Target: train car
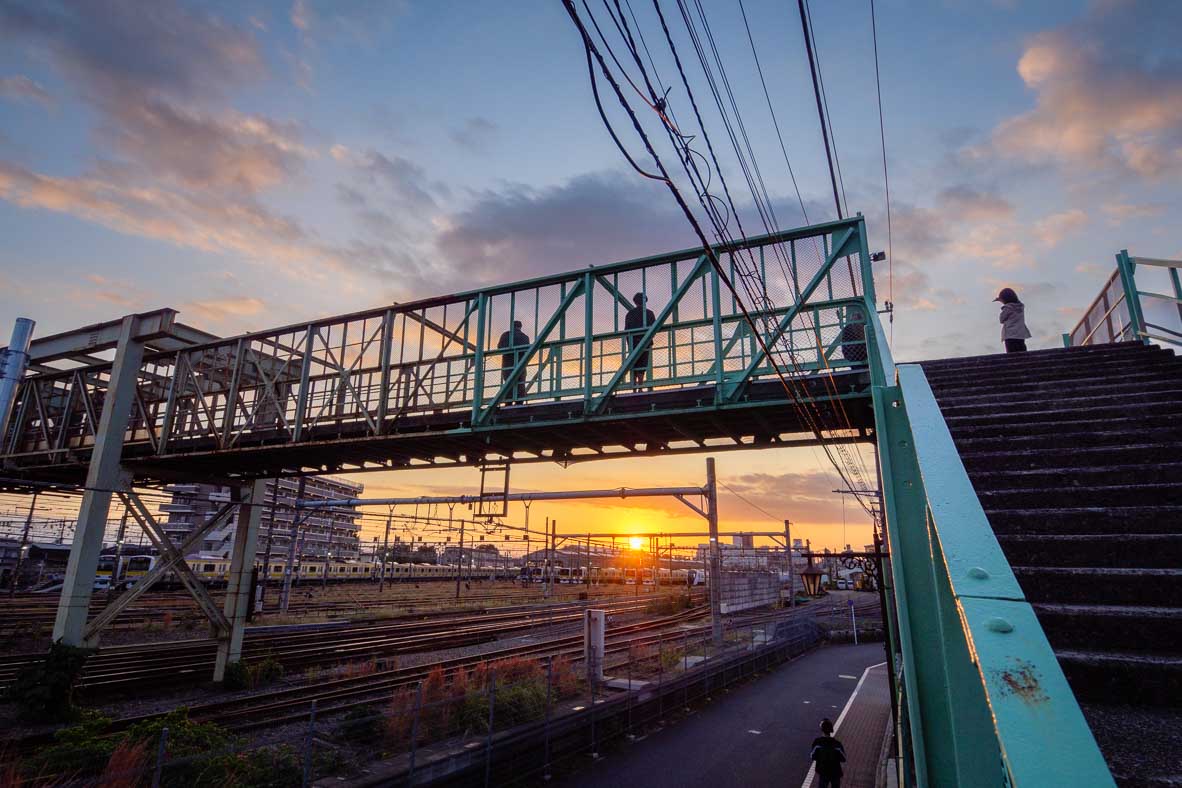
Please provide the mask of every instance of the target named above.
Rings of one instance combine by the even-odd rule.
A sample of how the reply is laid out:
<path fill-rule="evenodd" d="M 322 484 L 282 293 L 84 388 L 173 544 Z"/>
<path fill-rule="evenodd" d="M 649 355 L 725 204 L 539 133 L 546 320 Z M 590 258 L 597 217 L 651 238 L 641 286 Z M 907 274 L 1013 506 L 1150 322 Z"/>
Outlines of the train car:
<path fill-rule="evenodd" d="M 626 585 L 636 585 L 637 581 L 637 570 L 634 568 L 625 568 L 623 571 L 623 583 Z"/>
<path fill-rule="evenodd" d="M 641 569 L 640 575 L 641 581 L 643 586 L 653 586 L 655 582 L 653 569 L 649 568 Z"/>

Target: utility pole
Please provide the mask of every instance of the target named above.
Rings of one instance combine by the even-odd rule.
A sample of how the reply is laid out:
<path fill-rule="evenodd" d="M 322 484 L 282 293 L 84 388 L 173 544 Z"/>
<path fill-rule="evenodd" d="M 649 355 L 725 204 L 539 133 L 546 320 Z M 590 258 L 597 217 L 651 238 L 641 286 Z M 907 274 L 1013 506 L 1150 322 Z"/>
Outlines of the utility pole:
<path fill-rule="evenodd" d="M 390 507 L 385 526 L 385 534 L 383 544 L 379 584 L 379 593 L 383 591 L 386 571 L 386 565 L 388 557 L 389 536 L 391 524 L 393 507 Z M 414 558 L 413 551 L 413 540 L 411 548 L 411 564 L 413 565 Z"/>
<path fill-rule="evenodd" d="M 790 607 L 794 608 L 796 606 L 795 597 L 794 572 L 790 526 L 790 521 L 786 518 L 784 521 L 787 568 L 789 579 L 790 601 Z"/>
<path fill-rule="evenodd" d="M 116 549 L 112 569 L 112 576 L 110 584 L 107 591 L 108 598 L 114 593 L 116 582 L 118 578 L 122 554 L 122 549 L 125 536 L 126 525 L 129 514 L 129 509 L 125 505 L 116 536 Z"/>
<path fill-rule="evenodd" d="M 463 571 L 463 557 L 465 526 L 465 521 L 462 517 L 460 521 L 459 546 L 459 555 L 457 563 L 455 597 L 458 601 L 460 597 L 461 578 Z M 448 528 L 450 533 L 452 525 L 452 520 L 454 508 L 454 503 L 449 508 Z"/>
<path fill-rule="evenodd" d="M 270 576 L 270 563 L 275 517 L 277 509 L 277 503 L 280 481 L 280 477 L 274 477 L 270 511 L 268 525 L 266 546 L 264 551 L 263 562 L 262 584 L 259 597 L 259 608 L 261 612 L 265 601 L 267 583 Z"/>
<path fill-rule="evenodd" d="M 9 588 L 9 597 L 14 596 L 17 584 L 23 565 L 24 555 L 28 542 L 31 523 L 35 509 L 38 493 L 35 489 L 32 495 L 32 499 L 25 522 L 22 534 L 20 545 Z"/>
<path fill-rule="evenodd" d="M 293 568 L 299 539 L 300 509 L 293 507 L 292 524 L 290 532 L 288 549 L 284 571 L 280 602 L 280 612 L 286 614 L 288 610 L 292 580 Z M 305 477 L 301 476 L 298 480 L 297 485 L 296 502 L 302 499 L 305 490 L 306 482 Z"/>
<path fill-rule="evenodd" d="M 710 567 L 709 588 L 709 596 L 711 608 L 712 638 L 716 645 L 721 645 L 723 640 L 721 604 L 722 589 L 721 578 L 721 558 L 718 531 L 718 514 L 717 489 L 714 457 L 708 457 L 706 461 L 707 465 L 706 496 L 709 532 Z"/>

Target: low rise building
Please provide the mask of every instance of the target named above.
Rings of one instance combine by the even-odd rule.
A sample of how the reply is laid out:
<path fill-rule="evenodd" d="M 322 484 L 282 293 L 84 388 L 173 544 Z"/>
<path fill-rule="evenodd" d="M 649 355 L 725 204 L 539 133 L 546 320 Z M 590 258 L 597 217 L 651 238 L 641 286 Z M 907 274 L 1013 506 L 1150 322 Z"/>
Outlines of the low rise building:
<path fill-rule="evenodd" d="M 287 554 L 293 533 L 293 524 L 298 515 L 299 524 L 295 531 L 298 555 L 308 558 L 321 558 L 328 554 L 337 559 L 354 560 L 360 557 L 360 513 L 355 506 L 296 511 L 295 506 L 299 485 L 298 479 L 267 480 L 262 518 L 257 545 L 258 555 L 266 553 L 269 546 L 272 559 Z M 207 521 L 222 506 L 230 501 L 230 488 L 208 484 L 175 484 L 167 487 L 173 499 L 159 508 L 168 517 L 163 527 L 175 544 L 180 544 L 198 524 Z M 359 497 L 364 488 L 362 484 L 334 477 L 305 477 L 304 499 L 338 499 Z M 190 553 L 229 557 L 239 514 L 237 507 L 224 523 L 210 532 Z"/>

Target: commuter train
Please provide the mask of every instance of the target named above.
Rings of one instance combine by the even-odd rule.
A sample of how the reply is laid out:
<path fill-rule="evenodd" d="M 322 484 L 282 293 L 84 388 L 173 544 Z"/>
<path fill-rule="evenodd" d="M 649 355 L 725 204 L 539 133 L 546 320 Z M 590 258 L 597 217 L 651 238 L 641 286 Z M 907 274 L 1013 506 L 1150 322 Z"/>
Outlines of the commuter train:
<path fill-rule="evenodd" d="M 673 569 L 661 568 L 654 574 L 652 567 L 639 570 L 635 568 L 599 567 L 567 567 L 559 566 L 554 569 L 554 581 L 561 584 L 615 584 L 636 585 L 638 576 L 642 586 L 667 585 L 700 585 L 704 579 L 702 570 Z M 523 582 L 545 582 L 547 571 L 545 566 L 531 564 L 522 569 L 520 577 Z"/>
<path fill-rule="evenodd" d="M 382 575 L 380 562 L 349 560 L 334 560 L 327 563 L 322 559 L 302 559 L 292 567 L 292 576 L 299 581 L 315 581 L 326 582 L 375 581 Z M 100 557 L 94 586 L 95 590 L 107 590 L 112 584 L 132 586 L 156 566 L 160 557 L 153 555 L 120 556 L 119 571 L 115 571 L 116 560 L 112 554 Z M 388 562 L 385 567 L 385 582 L 417 582 L 439 580 L 455 580 L 459 568 L 453 565 L 415 564 Z M 226 586 L 232 562 L 226 557 L 197 555 L 186 559 L 192 571 L 202 582 L 211 587 Z M 463 577 L 475 579 L 507 579 L 513 577 L 516 570 L 507 570 L 502 567 L 477 566 L 463 569 Z M 267 568 L 260 559 L 253 565 L 261 579 L 265 571 L 267 583 L 281 583 L 284 576 L 285 560 L 273 559 Z M 180 584 L 174 574 L 170 572 L 156 585 L 170 587 Z"/>

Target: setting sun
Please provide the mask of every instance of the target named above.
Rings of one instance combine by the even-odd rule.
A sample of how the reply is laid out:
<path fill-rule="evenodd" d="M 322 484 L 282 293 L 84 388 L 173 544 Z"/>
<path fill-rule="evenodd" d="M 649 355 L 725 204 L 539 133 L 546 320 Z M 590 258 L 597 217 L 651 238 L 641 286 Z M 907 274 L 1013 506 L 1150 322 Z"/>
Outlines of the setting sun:
<path fill-rule="evenodd" d="M 641 537 L 634 536 L 629 538 L 629 544 L 631 549 L 636 550 L 640 550 L 642 546 L 642 541 Z"/>

